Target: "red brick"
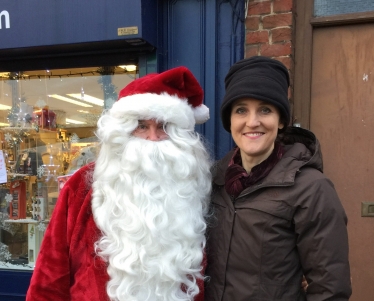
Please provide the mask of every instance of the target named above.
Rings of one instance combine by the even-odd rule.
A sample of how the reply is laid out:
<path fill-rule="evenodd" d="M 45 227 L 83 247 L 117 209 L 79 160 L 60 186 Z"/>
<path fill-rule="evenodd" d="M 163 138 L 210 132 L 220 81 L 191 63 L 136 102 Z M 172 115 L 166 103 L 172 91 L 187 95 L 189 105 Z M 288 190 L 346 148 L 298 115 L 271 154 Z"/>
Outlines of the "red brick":
<path fill-rule="evenodd" d="M 264 16 L 262 19 L 263 28 L 266 29 L 277 28 L 275 27 L 291 26 L 292 24 L 292 13 L 288 13 L 284 14 L 279 14 L 268 16 Z"/>
<path fill-rule="evenodd" d="M 246 44 L 250 44 L 263 43 L 269 42 L 269 36 L 268 31 L 254 31 L 252 32 L 247 32 L 246 35 Z"/>
<path fill-rule="evenodd" d="M 273 11 L 274 13 L 285 12 L 291 12 L 292 10 L 293 0 L 274 0 L 273 5 Z"/>
<path fill-rule="evenodd" d="M 291 57 L 289 56 L 282 56 L 284 57 L 280 57 L 274 58 L 281 62 L 286 66 L 288 70 L 291 70 L 291 63 L 292 65 Z"/>
<path fill-rule="evenodd" d="M 278 42 L 289 41 L 291 40 L 292 36 L 292 32 L 291 28 L 287 27 L 283 27 L 285 28 L 278 28 L 271 30 L 272 43 Z"/>
<path fill-rule="evenodd" d="M 257 15 L 270 14 L 271 12 L 271 1 L 267 1 L 263 2 L 253 2 L 248 4 L 248 8 L 247 13 L 248 16 Z"/>
<path fill-rule="evenodd" d="M 246 29 L 249 30 L 257 30 L 259 27 L 260 21 L 260 17 L 247 17 L 246 22 Z"/>
<path fill-rule="evenodd" d="M 250 57 L 259 55 L 259 45 L 247 45 L 245 48 L 245 58 L 249 58 Z"/>
<path fill-rule="evenodd" d="M 290 55 L 291 53 L 291 43 L 289 42 L 285 43 L 281 43 L 275 44 L 268 45 L 270 44 L 262 44 L 261 47 L 261 55 L 265 56 L 269 56 L 274 57 Z"/>

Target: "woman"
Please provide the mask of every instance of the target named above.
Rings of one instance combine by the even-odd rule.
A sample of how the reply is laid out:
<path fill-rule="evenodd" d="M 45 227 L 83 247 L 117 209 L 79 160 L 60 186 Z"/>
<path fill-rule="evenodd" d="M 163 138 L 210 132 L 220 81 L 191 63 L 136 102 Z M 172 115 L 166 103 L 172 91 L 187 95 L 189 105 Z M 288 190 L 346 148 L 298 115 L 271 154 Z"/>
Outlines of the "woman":
<path fill-rule="evenodd" d="M 320 146 L 314 134 L 304 129 L 286 126 L 290 123 L 290 111 L 288 101 L 289 76 L 286 67 L 278 61 L 264 57 L 254 57 L 237 62 L 232 66 L 225 80 L 226 92 L 221 108 L 221 120 L 226 131 L 230 132 L 237 146 L 213 167 L 213 191 L 212 196 L 213 216 L 208 234 L 207 249 L 208 262 L 205 300 L 222 301 L 275 300 L 279 301 L 318 300 L 348 300 L 351 294 L 347 231 L 346 226 L 347 218 L 332 183 L 322 172 L 322 160 Z M 304 274 L 309 284 L 306 292 L 300 285 Z"/>

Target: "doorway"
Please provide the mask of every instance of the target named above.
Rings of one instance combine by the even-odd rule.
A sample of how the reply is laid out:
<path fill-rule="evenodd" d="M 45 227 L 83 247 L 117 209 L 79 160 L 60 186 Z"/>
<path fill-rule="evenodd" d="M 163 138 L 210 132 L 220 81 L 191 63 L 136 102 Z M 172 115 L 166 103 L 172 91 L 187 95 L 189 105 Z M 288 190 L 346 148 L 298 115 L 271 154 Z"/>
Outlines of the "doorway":
<path fill-rule="evenodd" d="M 350 259 L 353 293 L 351 301 L 370 301 L 374 293 L 374 259 L 371 255 L 374 251 L 374 217 L 361 217 L 361 202 L 374 202 L 373 186 L 374 176 L 374 55 L 372 49 L 374 45 L 374 24 L 363 24 L 334 27 L 317 28 L 313 33 L 313 45 L 311 95 L 310 128 L 316 135 L 320 141 L 324 158 L 324 172 L 333 182 L 348 216 L 348 227 L 350 250 Z"/>
<path fill-rule="evenodd" d="M 350 251 L 350 261 L 353 293 L 350 301 L 371 301 L 374 294 L 374 259 L 370 256 L 374 251 L 374 217 L 361 217 L 361 204 L 374 202 L 373 190 L 374 172 L 374 54 L 372 50 L 374 44 L 374 11 L 347 13 L 325 17 L 314 17 L 314 0 L 295 1 L 295 48 L 294 113 L 294 122 L 312 130 L 320 141 L 324 160 L 324 172 L 333 182 L 348 216 L 348 228 Z"/>

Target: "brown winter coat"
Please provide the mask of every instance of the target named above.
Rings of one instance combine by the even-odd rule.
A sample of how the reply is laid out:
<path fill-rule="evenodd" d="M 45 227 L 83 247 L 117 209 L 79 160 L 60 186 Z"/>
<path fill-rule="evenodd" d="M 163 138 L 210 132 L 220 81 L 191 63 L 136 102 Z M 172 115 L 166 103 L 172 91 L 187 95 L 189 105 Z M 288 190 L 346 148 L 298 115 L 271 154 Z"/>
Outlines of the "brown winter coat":
<path fill-rule="evenodd" d="M 348 300 L 351 294 L 350 271 L 348 259 L 347 218 L 333 185 L 322 173 L 322 159 L 318 141 L 312 133 L 300 128 L 289 128 L 281 141 L 284 145 L 285 153 L 282 159 L 264 179 L 243 191 L 237 198 L 232 200 L 224 188 L 225 171 L 232 156 L 232 152 L 222 159 L 213 170 L 213 184 L 212 203 L 213 215 L 208 231 L 207 244 L 208 264 L 206 275 L 211 278 L 206 282 L 205 301 L 299 301 Z M 309 284 L 306 295 L 301 288 L 301 280 L 304 273 Z"/>

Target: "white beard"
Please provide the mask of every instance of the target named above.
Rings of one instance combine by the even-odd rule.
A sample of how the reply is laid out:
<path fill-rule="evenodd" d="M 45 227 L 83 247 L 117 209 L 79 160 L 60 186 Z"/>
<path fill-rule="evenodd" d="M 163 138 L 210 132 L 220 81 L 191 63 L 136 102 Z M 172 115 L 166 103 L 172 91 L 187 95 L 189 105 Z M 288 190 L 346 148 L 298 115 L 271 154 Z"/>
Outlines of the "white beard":
<path fill-rule="evenodd" d="M 129 301 L 165 301 L 192 300 L 199 292 L 196 280 L 202 277 L 201 273 L 204 247 L 206 223 L 204 218 L 208 209 L 208 200 L 211 188 L 210 167 L 208 156 L 198 136 L 188 131 L 181 131 L 170 125 L 168 133 L 171 139 L 158 142 L 153 142 L 123 134 L 118 137 L 118 131 L 114 130 L 112 134 L 108 134 L 108 129 L 102 132 L 103 136 L 102 141 L 107 141 L 102 146 L 95 168 L 94 174 L 92 208 L 96 224 L 104 235 L 95 244 L 96 253 L 109 263 L 107 270 L 110 280 L 107 285 L 107 292 L 110 300 Z"/>

